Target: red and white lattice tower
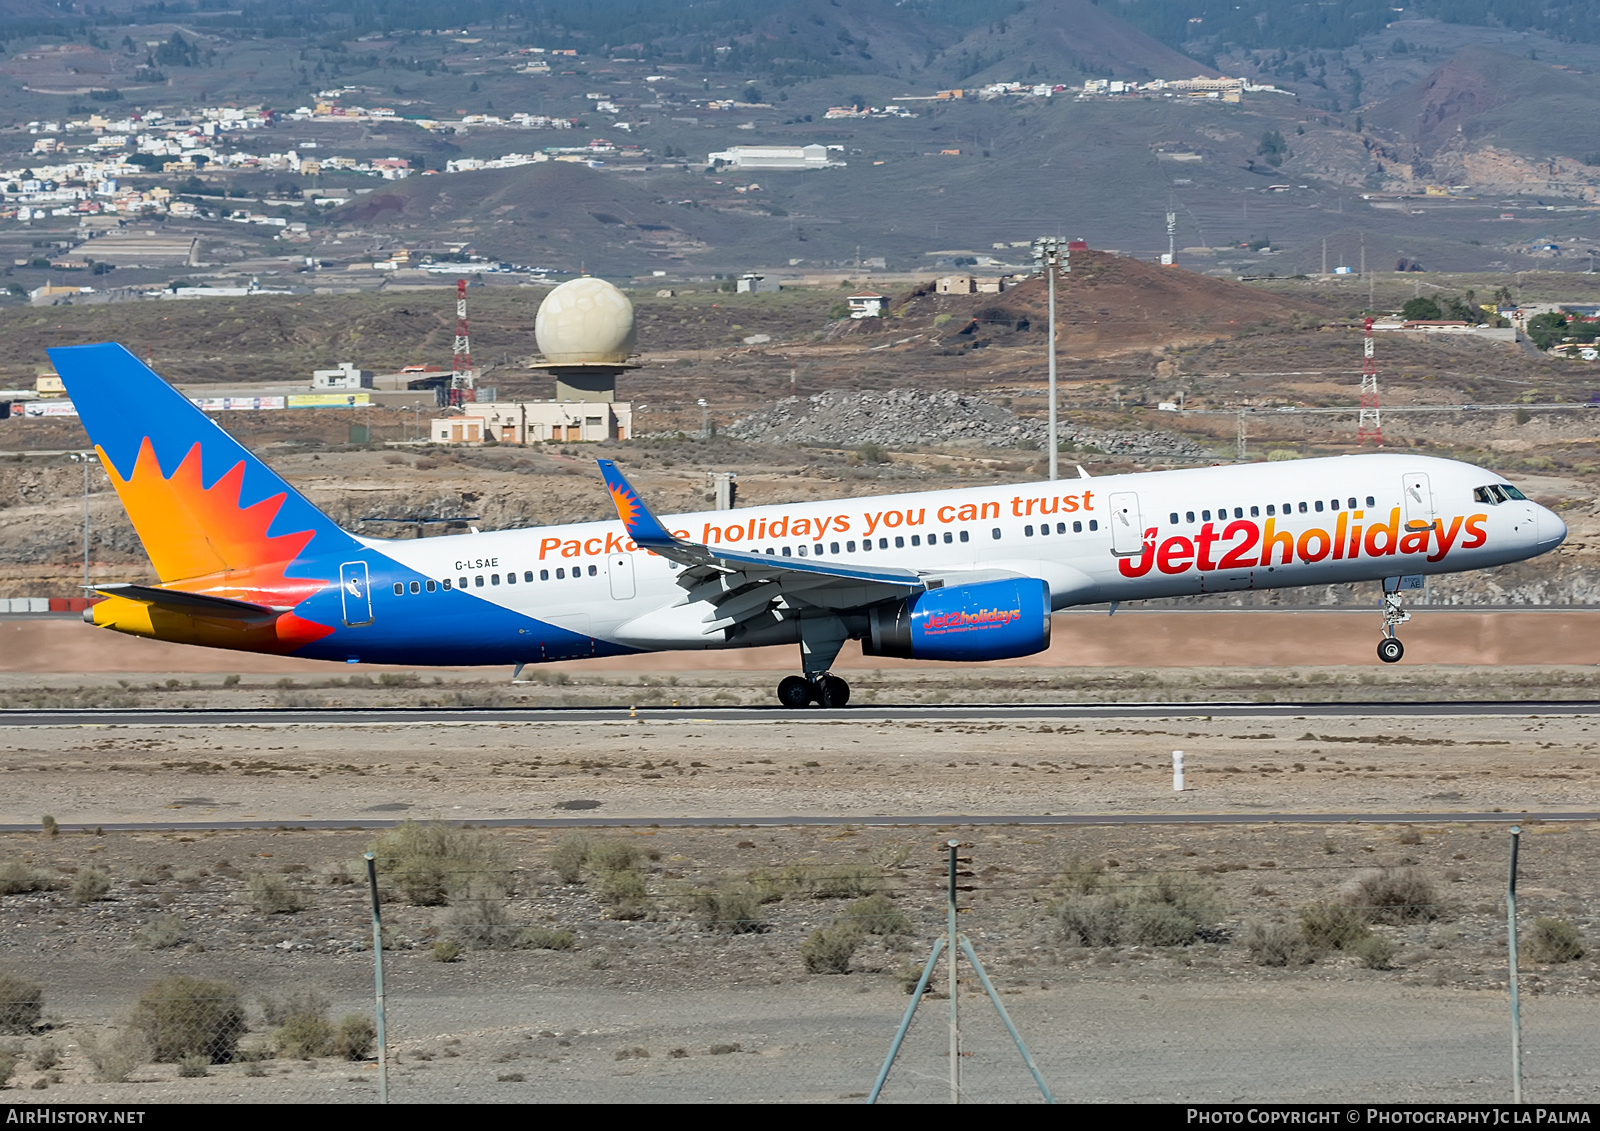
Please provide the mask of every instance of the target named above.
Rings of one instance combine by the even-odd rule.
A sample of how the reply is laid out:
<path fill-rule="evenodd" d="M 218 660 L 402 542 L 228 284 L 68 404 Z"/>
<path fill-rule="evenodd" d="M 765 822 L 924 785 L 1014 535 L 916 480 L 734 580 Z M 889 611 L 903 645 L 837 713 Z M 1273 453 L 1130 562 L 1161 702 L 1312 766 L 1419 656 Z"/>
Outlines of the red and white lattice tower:
<path fill-rule="evenodd" d="M 466 280 L 457 280 L 457 316 L 453 352 L 453 360 L 450 401 L 452 405 L 458 405 L 475 399 L 475 376 L 472 364 L 466 305 Z"/>
<path fill-rule="evenodd" d="M 1377 375 L 1374 357 L 1373 318 L 1367 317 L 1364 324 L 1363 372 L 1360 390 L 1360 403 L 1357 444 L 1363 445 L 1370 436 L 1376 446 L 1382 447 L 1381 416 Z"/>

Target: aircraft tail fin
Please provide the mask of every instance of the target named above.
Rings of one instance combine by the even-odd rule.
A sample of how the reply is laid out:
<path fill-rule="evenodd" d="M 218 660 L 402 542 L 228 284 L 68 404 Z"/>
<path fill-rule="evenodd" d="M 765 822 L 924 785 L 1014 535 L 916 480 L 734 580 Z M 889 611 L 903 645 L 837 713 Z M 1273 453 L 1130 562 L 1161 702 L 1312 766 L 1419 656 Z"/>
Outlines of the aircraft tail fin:
<path fill-rule="evenodd" d="M 206 589 L 271 605 L 290 604 L 308 584 L 295 562 L 352 547 L 353 539 L 174 388 L 118 343 L 101 343 L 48 350 L 81 420 L 159 576 L 164 583 L 216 578 Z"/>

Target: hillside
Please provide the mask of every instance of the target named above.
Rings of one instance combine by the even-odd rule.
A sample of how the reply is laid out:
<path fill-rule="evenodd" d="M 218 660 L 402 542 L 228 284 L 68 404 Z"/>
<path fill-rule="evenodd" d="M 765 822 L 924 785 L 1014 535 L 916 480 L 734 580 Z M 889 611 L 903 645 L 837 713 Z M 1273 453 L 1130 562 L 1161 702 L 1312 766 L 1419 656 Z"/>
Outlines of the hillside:
<path fill-rule="evenodd" d="M 1591 76 L 1487 48 L 1473 47 L 1459 51 L 1420 82 L 1364 111 L 1367 123 L 1414 147 L 1418 154 L 1429 159 L 1443 152 L 1492 145 L 1534 157 L 1592 152 L 1600 140 L 1600 92 Z"/>
<path fill-rule="evenodd" d="M 1090 249 L 1073 253 L 1071 271 L 1057 281 L 1057 326 L 1059 346 L 1064 353 L 1107 353 L 1163 347 L 1176 341 L 1191 344 L 1228 336 L 1251 325 L 1313 324 L 1336 316 L 1333 310 L 1308 299 L 1270 293 L 1224 279 Z M 918 288 L 895 303 L 889 319 L 842 324 L 833 337 L 887 337 L 897 339 L 920 332 L 927 347 L 945 354 L 999 346 L 1042 346 L 1048 325 L 1048 282 L 1037 276 L 1000 294 L 939 295 L 930 287 Z"/>
<path fill-rule="evenodd" d="M 1090 0 L 1037 0 L 1008 17 L 972 31 L 940 57 L 953 82 L 969 76 L 973 82 L 1016 80 L 1034 76 L 1059 82 L 1071 75 L 1104 75 L 1125 79 L 1176 78 L 1217 72 L 1167 46 Z"/>

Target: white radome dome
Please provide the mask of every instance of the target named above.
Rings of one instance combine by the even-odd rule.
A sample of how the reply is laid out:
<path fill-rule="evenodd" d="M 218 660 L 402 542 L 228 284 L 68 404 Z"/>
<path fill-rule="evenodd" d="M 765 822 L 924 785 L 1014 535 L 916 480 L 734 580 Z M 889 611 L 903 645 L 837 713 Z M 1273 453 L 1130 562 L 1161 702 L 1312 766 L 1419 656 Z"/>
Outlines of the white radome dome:
<path fill-rule="evenodd" d="M 616 286 L 600 278 L 582 277 L 560 284 L 543 299 L 536 316 L 535 329 L 538 346 L 547 363 L 556 364 L 623 363 L 634 351 L 636 340 L 634 312 L 630 301 Z"/>

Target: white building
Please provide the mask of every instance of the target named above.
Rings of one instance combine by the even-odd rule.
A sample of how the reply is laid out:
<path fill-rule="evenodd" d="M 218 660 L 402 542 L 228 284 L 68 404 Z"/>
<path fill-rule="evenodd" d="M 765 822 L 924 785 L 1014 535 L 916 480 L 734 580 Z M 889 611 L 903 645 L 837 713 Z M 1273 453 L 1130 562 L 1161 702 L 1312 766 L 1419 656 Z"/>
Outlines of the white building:
<path fill-rule="evenodd" d="M 372 371 L 355 368 L 354 363 L 342 362 L 334 369 L 317 370 L 313 372 L 312 389 L 317 390 L 369 389 L 374 387 Z"/>
<path fill-rule="evenodd" d="M 586 402 L 531 401 L 469 403 L 462 406 L 462 415 L 439 418 L 431 422 L 430 437 L 433 443 L 485 442 L 491 438 L 501 443 L 520 444 L 546 442 L 594 442 L 629 439 L 632 435 L 631 404 L 624 402 Z"/>
<path fill-rule="evenodd" d="M 722 163 L 731 167 L 743 169 L 818 169 L 845 164 L 829 159 L 829 147 L 819 144 L 794 147 L 768 146 L 734 146 L 724 151 L 709 153 L 707 164 Z"/>
<path fill-rule="evenodd" d="M 760 274 L 748 273 L 741 276 L 737 282 L 736 287 L 737 293 L 775 293 L 780 291 L 781 287 L 777 280 L 770 280 Z"/>

